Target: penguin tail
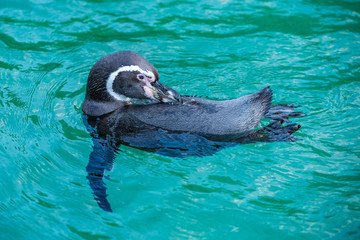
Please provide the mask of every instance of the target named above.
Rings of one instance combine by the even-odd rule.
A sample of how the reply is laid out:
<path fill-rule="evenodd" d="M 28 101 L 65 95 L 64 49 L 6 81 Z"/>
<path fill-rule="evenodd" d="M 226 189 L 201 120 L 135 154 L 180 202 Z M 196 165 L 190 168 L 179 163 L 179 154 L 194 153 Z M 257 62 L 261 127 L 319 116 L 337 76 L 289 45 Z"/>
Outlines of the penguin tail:
<path fill-rule="evenodd" d="M 253 101 L 253 105 L 258 109 L 262 109 L 256 104 L 260 104 L 262 108 L 263 115 L 260 116 L 274 121 L 261 129 L 250 132 L 247 136 L 237 139 L 236 142 L 242 143 L 265 142 L 272 142 L 283 141 L 292 142 L 301 140 L 291 135 L 294 133 L 302 126 L 296 123 L 285 125 L 282 123 L 291 123 L 290 117 L 300 117 L 307 116 L 301 112 L 295 111 L 296 108 L 300 107 L 299 105 L 289 104 L 281 104 L 271 105 L 272 95 L 272 91 L 269 86 L 262 90 L 256 93 L 251 95 Z"/>
<path fill-rule="evenodd" d="M 269 86 L 255 93 L 240 98 L 234 101 L 238 101 L 238 108 L 236 112 L 240 112 L 242 118 L 241 122 L 243 131 L 247 131 L 250 132 L 258 126 L 260 122 L 270 110 L 271 106 L 272 97 L 273 93 Z"/>
<path fill-rule="evenodd" d="M 271 104 L 272 100 L 273 92 L 270 88 L 270 86 L 267 87 L 253 94 L 252 94 L 248 96 L 251 96 L 251 100 L 253 107 L 257 109 L 261 109 L 262 110 L 258 112 L 261 112 L 263 114 L 261 118 L 266 116 L 265 115 L 270 111 L 271 107 Z"/>

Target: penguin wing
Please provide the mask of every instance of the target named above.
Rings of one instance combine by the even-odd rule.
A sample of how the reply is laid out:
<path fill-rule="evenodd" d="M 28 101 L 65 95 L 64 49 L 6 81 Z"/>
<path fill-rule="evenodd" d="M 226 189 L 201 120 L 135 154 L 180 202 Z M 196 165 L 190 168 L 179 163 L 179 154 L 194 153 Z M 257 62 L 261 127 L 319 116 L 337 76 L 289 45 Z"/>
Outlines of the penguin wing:
<path fill-rule="evenodd" d="M 271 105 L 272 91 L 268 87 L 260 91 L 234 100 L 219 101 L 215 101 L 198 98 L 183 97 L 183 104 L 173 105 L 160 103 L 151 105 L 135 105 L 127 109 L 127 113 L 147 124 L 155 126 L 166 130 L 196 133 L 205 136 L 229 136 L 233 135 L 237 137 L 247 134 L 256 128 L 261 120 L 267 112 Z"/>
<path fill-rule="evenodd" d="M 113 148 L 107 140 L 100 138 L 93 138 L 93 151 L 90 153 L 88 165 L 86 167 L 87 174 L 87 178 L 89 181 L 89 185 L 93 192 L 94 198 L 102 209 L 106 211 L 112 212 L 111 206 L 107 199 L 107 195 L 106 191 L 107 189 L 106 185 L 104 181 L 104 174 L 105 170 L 109 171 L 112 169 L 113 161 L 115 157 L 116 149 Z"/>

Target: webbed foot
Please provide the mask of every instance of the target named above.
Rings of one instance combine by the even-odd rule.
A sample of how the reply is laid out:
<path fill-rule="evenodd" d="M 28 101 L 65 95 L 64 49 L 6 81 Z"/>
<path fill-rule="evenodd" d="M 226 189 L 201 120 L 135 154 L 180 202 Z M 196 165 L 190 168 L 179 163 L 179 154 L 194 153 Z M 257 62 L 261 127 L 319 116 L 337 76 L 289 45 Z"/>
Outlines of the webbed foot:
<path fill-rule="evenodd" d="M 300 105 L 286 104 L 275 104 L 277 105 L 272 105 L 264 117 L 268 119 L 276 121 L 280 121 L 287 122 L 287 123 L 292 122 L 287 118 L 292 117 L 300 117 L 307 116 L 303 113 L 294 111 L 294 109 L 300 107 Z"/>

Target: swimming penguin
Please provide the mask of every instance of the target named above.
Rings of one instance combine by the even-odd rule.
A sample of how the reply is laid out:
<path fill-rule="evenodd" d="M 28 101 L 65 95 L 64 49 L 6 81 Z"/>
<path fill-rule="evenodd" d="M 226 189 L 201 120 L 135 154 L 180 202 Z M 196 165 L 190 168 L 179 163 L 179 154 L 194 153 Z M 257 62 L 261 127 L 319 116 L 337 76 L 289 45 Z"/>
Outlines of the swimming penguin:
<path fill-rule="evenodd" d="M 269 87 L 257 92 L 234 100 L 214 101 L 200 98 L 180 96 L 175 90 L 168 87 L 159 82 L 159 74 L 153 65 L 140 55 L 134 52 L 126 51 L 110 54 L 100 59 L 91 69 L 88 79 L 85 100 L 82 107 L 83 112 L 89 117 L 98 119 L 96 123 L 98 134 L 119 137 L 126 133 L 157 128 L 167 131 L 193 133 L 212 140 L 231 141 L 238 141 L 256 128 L 263 116 L 275 120 L 286 120 L 292 116 L 297 116 L 301 113 L 293 112 L 294 105 L 278 105 L 271 107 L 272 92 Z M 155 102 L 144 104 L 135 104 L 140 99 L 154 100 Z M 296 140 L 288 136 L 290 141 Z"/>
<path fill-rule="evenodd" d="M 106 189 L 102 179 L 104 169 L 111 169 L 113 157 L 118 148 L 122 144 L 137 148 L 172 156 L 201 155 L 209 155 L 224 147 L 240 143 L 247 143 L 259 141 L 267 142 L 280 141 L 298 141 L 291 135 L 301 127 L 297 123 L 282 126 L 282 122 L 290 122 L 289 117 L 299 117 L 305 114 L 293 110 L 298 106 L 289 104 L 271 105 L 272 95 L 272 90 L 267 87 L 255 93 L 231 100 L 215 101 L 201 98 L 182 96 L 173 89 L 159 82 L 159 73 L 153 65 L 140 55 L 134 52 L 124 51 L 111 54 L 102 58 L 94 65 L 89 74 L 87 83 L 86 94 L 82 109 L 84 113 L 84 123 L 93 137 L 94 146 L 87 169 L 90 185 L 99 204 L 104 210 L 111 211 L 110 206 L 106 199 Z M 263 118 L 274 120 L 269 125 L 258 130 L 254 130 Z"/>

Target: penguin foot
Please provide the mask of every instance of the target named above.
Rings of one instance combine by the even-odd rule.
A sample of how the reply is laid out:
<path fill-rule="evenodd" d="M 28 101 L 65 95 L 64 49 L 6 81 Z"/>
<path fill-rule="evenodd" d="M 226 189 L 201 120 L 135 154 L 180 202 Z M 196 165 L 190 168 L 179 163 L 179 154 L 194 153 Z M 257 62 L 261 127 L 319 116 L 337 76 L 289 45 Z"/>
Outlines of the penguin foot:
<path fill-rule="evenodd" d="M 307 115 L 305 113 L 299 112 L 294 111 L 294 109 L 300 107 L 300 105 L 286 104 L 275 104 L 277 105 L 272 105 L 264 117 L 271 120 L 284 122 L 288 123 L 292 122 L 287 118 L 292 117 L 302 117 Z"/>
<path fill-rule="evenodd" d="M 282 126 L 282 121 L 275 121 L 264 127 L 251 133 L 245 137 L 242 138 L 237 141 L 238 142 L 242 144 L 258 142 L 276 142 L 280 141 L 293 142 L 301 140 L 291 135 L 295 132 L 301 127 L 299 124 L 295 123 L 284 126 Z"/>

